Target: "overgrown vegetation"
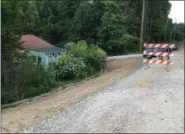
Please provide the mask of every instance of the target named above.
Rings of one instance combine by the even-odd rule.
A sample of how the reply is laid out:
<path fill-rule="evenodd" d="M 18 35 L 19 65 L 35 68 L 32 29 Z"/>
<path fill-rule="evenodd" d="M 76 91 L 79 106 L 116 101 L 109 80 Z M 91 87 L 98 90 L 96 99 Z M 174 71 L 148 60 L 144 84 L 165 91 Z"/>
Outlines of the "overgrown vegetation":
<path fill-rule="evenodd" d="M 67 43 L 66 46 L 70 45 L 70 49 L 69 47 L 67 47 L 68 49 L 63 53 L 62 54 L 62 58 L 58 61 L 54 67 L 54 71 L 58 80 L 62 80 L 79 78 L 83 78 L 93 74 L 96 72 L 98 72 L 105 68 L 106 57 L 106 53 L 100 48 L 99 48 L 96 46 L 92 45 L 88 45 L 86 41 L 78 41 L 78 43 L 77 44 L 73 44 L 72 46 Z"/>
<path fill-rule="evenodd" d="M 80 77 L 84 77 L 84 70 L 86 67 L 86 66 L 82 58 L 78 58 L 76 57 L 72 54 L 64 52 L 63 54 L 62 52 L 62 57 L 57 63 L 54 69 L 55 70 L 57 79 L 61 79 L 59 80 L 66 79 L 72 79 Z"/>
<path fill-rule="evenodd" d="M 14 66 L 14 68 L 9 67 L 10 69 L 6 73 L 8 77 L 8 79 L 6 79 L 3 77 L 2 77 L 1 96 L 1 103 L 4 104 L 20 100 L 31 97 L 33 97 L 52 90 L 52 88 L 57 87 L 58 84 L 57 83 L 55 80 L 54 76 L 50 73 L 45 71 L 41 65 L 36 65 L 28 56 L 27 58 L 24 54 L 24 57 L 19 58 L 18 61 L 10 64 Z"/>
<path fill-rule="evenodd" d="M 38 0 L 40 1 L 2 1 L 1 6 L 1 13 L 2 17 L 1 21 L 1 43 L 2 75 L 2 93 L 1 95 L 3 104 L 19 100 L 23 98 L 31 97 L 51 90 L 58 85 L 58 81 L 62 81 L 67 79 L 72 80 L 80 79 L 88 76 L 105 68 L 105 63 L 106 55 L 118 55 L 138 52 L 139 48 L 139 42 L 141 22 L 142 0 L 131 0 L 127 1 L 121 0 L 95 0 L 91 1 L 83 0 L 72 0 L 50 1 Z M 184 37 L 184 23 L 177 24 L 172 22 L 172 19 L 168 18 L 171 6 L 168 0 L 162 0 L 160 1 L 146 1 L 146 15 L 144 35 L 144 41 L 154 43 L 183 41 Z M 54 74 L 50 71 L 46 72 L 39 66 L 34 65 L 32 61 L 28 60 L 25 55 L 20 54 L 21 46 L 19 40 L 20 36 L 24 34 L 32 34 L 38 36 L 51 43 L 57 46 L 65 48 L 66 52 L 62 54 L 63 58 L 59 60 L 53 70 Z"/>
<path fill-rule="evenodd" d="M 101 49 L 96 46 L 88 45 L 86 41 L 79 41 L 77 44 L 73 44 L 72 46 L 67 43 L 70 47 L 67 47 L 66 51 L 61 53 L 62 58 L 58 60 L 54 66 L 48 71 L 44 70 L 43 66 L 35 63 L 32 57 L 27 57 L 26 54 L 20 54 L 19 57 L 15 58 L 11 64 L 15 67 L 10 69 L 6 74 L 8 74 L 8 81 L 5 82 L 5 77 L 2 77 L 2 89 L 1 100 L 2 104 L 4 104 L 36 96 L 50 91 L 54 88 L 58 86 L 65 86 L 65 84 L 72 83 L 69 81 L 74 81 L 74 82 L 78 81 L 95 74 L 101 71 L 106 68 L 105 67 L 106 53 Z"/>

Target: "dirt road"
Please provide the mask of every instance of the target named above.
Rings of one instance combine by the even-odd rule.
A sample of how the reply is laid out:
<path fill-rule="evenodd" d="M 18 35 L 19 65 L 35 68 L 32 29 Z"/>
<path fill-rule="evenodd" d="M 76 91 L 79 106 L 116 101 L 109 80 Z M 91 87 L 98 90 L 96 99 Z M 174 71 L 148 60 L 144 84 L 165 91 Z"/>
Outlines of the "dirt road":
<path fill-rule="evenodd" d="M 2 111 L 2 132 L 21 132 L 25 129 L 32 126 L 49 117 L 54 115 L 59 111 L 66 111 L 67 108 L 76 103 L 87 98 L 89 96 L 91 96 L 98 93 L 99 92 L 103 91 L 107 86 L 110 86 L 115 83 L 119 80 L 135 72 L 140 66 L 141 59 L 136 58 L 134 59 L 130 59 L 118 60 L 108 61 L 107 66 L 108 64 L 108 71 L 106 72 L 102 75 L 98 77 L 85 82 L 85 83 L 70 87 L 67 88 L 63 90 L 53 93 L 49 96 L 43 97 L 34 101 L 21 104 L 21 105 L 14 108 L 10 108 L 4 109 Z"/>
<path fill-rule="evenodd" d="M 117 83 L 113 85 L 108 87 L 104 90 L 74 105 L 65 111 L 59 112 L 52 117 L 43 121 L 29 129 L 25 130 L 25 132 L 77 132 L 81 133 L 88 132 L 102 132 L 106 133 L 110 132 L 139 133 L 159 133 L 157 132 L 166 133 L 184 133 L 184 50 L 175 53 L 175 55 L 172 59 L 174 62 L 174 64 L 170 66 L 170 72 L 166 72 L 164 69 L 165 65 L 151 65 L 151 69 L 145 70 L 142 68 L 130 76 L 122 79 Z"/>

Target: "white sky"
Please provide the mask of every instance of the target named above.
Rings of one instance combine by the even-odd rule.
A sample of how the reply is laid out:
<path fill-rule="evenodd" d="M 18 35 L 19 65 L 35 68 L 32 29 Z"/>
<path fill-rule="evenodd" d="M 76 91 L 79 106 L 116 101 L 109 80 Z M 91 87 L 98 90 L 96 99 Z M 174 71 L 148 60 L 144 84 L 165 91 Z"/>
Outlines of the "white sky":
<path fill-rule="evenodd" d="M 171 11 L 169 15 L 169 18 L 172 18 L 174 23 L 176 21 L 178 23 L 184 23 L 184 1 L 168 1 L 170 2 L 172 6 L 171 7 Z"/>

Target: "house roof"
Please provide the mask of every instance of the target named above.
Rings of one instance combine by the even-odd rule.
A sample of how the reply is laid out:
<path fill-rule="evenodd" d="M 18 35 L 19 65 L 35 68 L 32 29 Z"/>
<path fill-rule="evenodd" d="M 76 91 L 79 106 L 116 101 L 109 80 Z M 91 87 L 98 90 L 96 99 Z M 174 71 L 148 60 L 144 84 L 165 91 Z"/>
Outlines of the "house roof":
<path fill-rule="evenodd" d="M 53 47 L 49 48 L 42 48 L 28 49 L 36 52 L 43 52 L 47 54 L 52 53 L 58 53 L 62 51 L 62 48 L 56 47 Z"/>
<path fill-rule="evenodd" d="M 22 47 L 26 49 L 42 48 L 50 48 L 55 47 L 53 45 L 43 40 L 36 36 L 32 35 L 22 35 L 20 40 L 22 43 Z"/>

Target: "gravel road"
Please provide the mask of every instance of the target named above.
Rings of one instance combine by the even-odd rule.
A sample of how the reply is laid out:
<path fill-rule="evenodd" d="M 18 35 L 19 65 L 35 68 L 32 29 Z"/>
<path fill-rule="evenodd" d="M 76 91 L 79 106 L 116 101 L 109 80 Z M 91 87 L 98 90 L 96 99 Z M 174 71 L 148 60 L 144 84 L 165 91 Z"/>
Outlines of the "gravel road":
<path fill-rule="evenodd" d="M 170 72 L 164 71 L 165 65 L 149 65 L 152 67 L 145 71 L 143 67 L 136 72 L 128 77 L 121 80 L 112 86 L 106 87 L 103 91 L 88 98 L 76 104 L 71 107 L 66 111 L 59 111 L 58 113 L 51 117 L 42 121 L 38 124 L 24 131 L 25 132 L 29 132 L 36 133 L 34 132 L 47 133 L 58 133 L 62 132 L 69 133 L 67 132 L 86 133 L 100 132 L 105 133 L 115 133 L 119 132 L 124 133 L 171 133 L 184 133 L 184 54 L 183 50 L 174 53 L 174 57 L 172 59 L 174 62 L 174 64 L 170 66 Z"/>
<path fill-rule="evenodd" d="M 133 58 L 131 59 L 135 58 L 142 57 L 142 54 L 131 54 L 127 55 L 115 56 L 113 56 L 107 57 L 107 59 L 108 61 L 116 59 L 126 59 Z"/>

